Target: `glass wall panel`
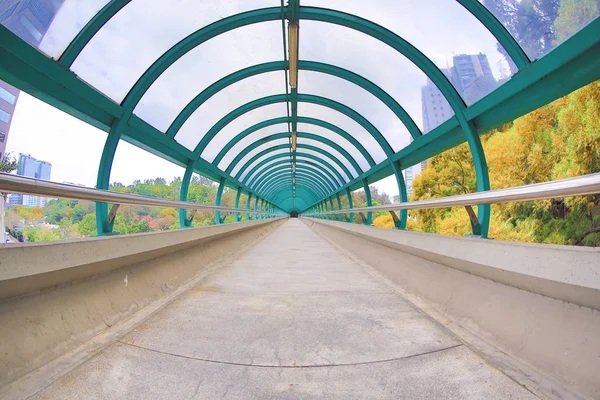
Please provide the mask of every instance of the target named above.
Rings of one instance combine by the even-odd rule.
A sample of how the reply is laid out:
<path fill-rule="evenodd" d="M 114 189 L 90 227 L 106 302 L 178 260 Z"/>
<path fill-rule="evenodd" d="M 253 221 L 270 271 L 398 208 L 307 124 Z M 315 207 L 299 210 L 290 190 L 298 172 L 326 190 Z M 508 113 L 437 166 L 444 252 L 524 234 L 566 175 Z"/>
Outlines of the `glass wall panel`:
<path fill-rule="evenodd" d="M 254 156 L 262 151 L 281 145 L 289 145 L 289 139 L 278 139 L 258 146 L 246 154 L 235 166 L 234 171 L 238 171 L 244 165 Z"/>
<path fill-rule="evenodd" d="M 221 130 L 209 144 L 202 154 L 202 157 L 207 161 L 212 162 L 218 153 L 231 139 L 244 130 L 262 121 L 274 118 L 287 117 L 287 107 L 285 103 L 278 103 L 258 108 L 246 113 L 241 116 L 230 123 Z M 195 133 L 195 143 L 191 146 L 194 147 L 210 127 L 205 130 L 191 129 L 196 126 L 205 126 L 201 120 L 191 118 L 176 138 L 180 142 L 180 136 L 185 135 L 188 137 Z M 197 124 L 186 127 L 190 122 Z"/>
<path fill-rule="evenodd" d="M 161 131 L 165 132 L 177 116 L 188 104 L 194 98 L 205 88 L 195 90 L 193 82 L 199 83 L 191 69 L 186 72 L 182 71 L 176 76 L 167 76 L 168 71 L 152 86 L 135 110 L 137 115 Z M 204 126 L 207 130 L 229 112 L 255 99 L 272 95 L 285 93 L 285 75 L 283 71 L 276 71 L 250 77 L 229 86 L 212 96 L 196 110 L 195 114 L 199 113 Z M 214 82 L 205 82 L 209 85 Z M 242 64 L 239 68 L 246 66 Z"/>
<path fill-rule="evenodd" d="M 317 135 L 332 141 L 343 147 L 354 159 L 365 172 L 370 168 L 368 161 L 356 147 L 346 139 L 334 132 L 320 126 L 311 124 L 299 123 L 298 126 L 298 132 L 303 132 Z"/>
<path fill-rule="evenodd" d="M 128 5 L 105 25 L 83 50 L 73 65 L 73 70 L 83 79 L 116 101 L 121 102 L 138 78 L 162 55 L 179 41 L 207 24 L 202 22 L 203 12 L 196 12 L 195 7 L 217 10 L 221 7 L 229 8 L 228 2 L 200 2 L 193 0 L 186 1 L 187 7 L 165 7 L 165 1 L 156 0 L 151 3 L 155 7 L 146 7 L 147 2 L 138 0 Z M 161 83 L 154 90 L 160 92 L 180 89 L 181 98 L 191 98 L 217 79 L 246 66 L 267 61 L 280 60 L 282 56 L 281 22 L 274 21 L 244 27 L 224 33 L 204 43 L 181 58 L 159 79 Z M 229 14 L 215 14 L 211 11 L 211 22 Z"/>
<path fill-rule="evenodd" d="M 453 83 L 467 104 L 471 104 L 495 89 L 499 85 L 498 80 L 504 80 L 512 75 L 509 65 L 512 61 L 490 32 L 466 9 L 457 2 L 445 0 L 395 1 L 380 0 L 370 1 L 367 7 L 362 0 L 310 0 L 302 5 L 315 5 L 338 10 L 357 15 L 383 26 L 409 42 L 435 63 L 441 69 L 447 69 L 452 78 Z"/>
<path fill-rule="evenodd" d="M 305 94 L 312 94 L 332 99 L 349 107 L 359 113 L 373 124 L 383 135 L 395 151 L 399 151 L 410 143 L 410 135 L 406 127 L 392 111 L 382 102 L 369 92 L 354 84 L 337 77 L 320 73 L 305 71 L 299 71 L 299 92 Z"/>
<path fill-rule="evenodd" d="M 531 60 L 540 58 L 584 27 L 600 15 L 600 2 L 591 0 L 564 0 L 560 1 L 550 0 L 531 2 L 533 1 L 480 0 L 496 17 L 507 29 L 519 43 Z"/>
<path fill-rule="evenodd" d="M 229 150 L 218 165 L 219 168 L 223 170 L 227 169 L 232 160 L 242 151 L 253 143 L 259 140 L 275 134 L 284 133 L 289 134 L 287 124 L 276 124 L 256 131 L 242 139 Z M 210 149 L 206 151 L 210 153 Z"/>
<path fill-rule="evenodd" d="M 332 156 L 337 158 L 350 172 L 354 177 L 358 176 L 358 173 L 354 167 L 347 158 L 340 153 L 335 149 L 327 145 L 315 140 L 303 138 L 298 138 L 298 144 L 304 144 L 313 146 L 324 150 L 331 154 Z M 308 152 L 314 153 L 310 150 L 304 149 L 300 149 L 297 151 Z M 313 152 L 317 155 L 321 153 Z"/>
<path fill-rule="evenodd" d="M 375 162 L 378 163 L 386 159 L 384 151 L 374 138 L 359 124 L 345 115 L 339 112 L 329 108 L 313 104 L 300 102 L 298 105 L 298 116 L 305 117 L 316 118 L 330 123 L 339 127 L 358 140 L 372 156 Z"/>

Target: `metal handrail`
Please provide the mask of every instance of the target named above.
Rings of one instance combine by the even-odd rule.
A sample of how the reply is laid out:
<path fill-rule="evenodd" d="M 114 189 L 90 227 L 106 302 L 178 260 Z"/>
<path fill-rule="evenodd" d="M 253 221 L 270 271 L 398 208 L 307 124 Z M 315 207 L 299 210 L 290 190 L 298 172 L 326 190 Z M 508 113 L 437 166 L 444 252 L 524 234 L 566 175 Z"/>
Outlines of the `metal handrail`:
<path fill-rule="evenodd" d="M 31 195 L 64 198 L 125 205 L 133 205 L 178 208 L 191 210 L 208 211 L 234 212 L 254 214 L 278 214 L 272 212 L 248 209 L 203 204 L 158 198 L 91 188 L 59 183 L 3 173 L 0 173 L 0 192 L 26 194 Z"/>
<path fill-rule="evenodd" d="M 524 201 L 539 200 L 554 198 L 596 194 L 600 193 L 600 172 L 588 175 L 549 182 L 528 185 L 510 188 L 485 191 L 469 194 L 426 200 L 414 201 L 388 205 L 366 207 L 338 210 L 332 210 L 324 212 L 301 214 L 305 216 L 339 214 L 359 212 L 367 212 L 422 209 L 433 208 L 445 208 L 449 207 Z"/>

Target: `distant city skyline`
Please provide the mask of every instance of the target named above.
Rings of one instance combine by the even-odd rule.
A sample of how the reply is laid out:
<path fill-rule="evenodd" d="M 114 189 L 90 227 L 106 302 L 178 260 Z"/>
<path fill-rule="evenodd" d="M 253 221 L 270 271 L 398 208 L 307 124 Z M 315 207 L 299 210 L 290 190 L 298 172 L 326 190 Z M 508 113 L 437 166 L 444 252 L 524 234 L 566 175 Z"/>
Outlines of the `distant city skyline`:
<path fill-rule="evenodd" d="M 46 161 L 38 160 L 30 155 L 21 153 L 18 160 L 18 166 L 16 174 L 20 176 L 46 180 L 51 180 L 51 176 L 52 164 Z M 32 207 L 41 207 L 45 206 L 47 199 L 43 197 L 29 195 L 15 194 L 11 194 L 9 200 L 9 206 L 22 205 Z"/>

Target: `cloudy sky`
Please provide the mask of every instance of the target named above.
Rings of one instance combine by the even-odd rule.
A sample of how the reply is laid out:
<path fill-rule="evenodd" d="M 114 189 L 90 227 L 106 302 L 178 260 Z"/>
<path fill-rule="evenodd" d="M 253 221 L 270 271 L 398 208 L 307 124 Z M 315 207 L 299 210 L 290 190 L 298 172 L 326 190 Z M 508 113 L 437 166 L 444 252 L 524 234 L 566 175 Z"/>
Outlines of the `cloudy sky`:
<path fill-rule="evenodd" d="M 194 31 L 225 17 L 249 9 L 280 5 L 278 0 L 202 1 L 196 0 L 175 0 L 167 2 L 160 0 L 133 0 L 94 37 L 71 67 L 78 76 L 117 102 L 121 101 L 135 82 L 154 61 L 173 45 Z M 281 20 L 244 27 L 227 33 L 205 43 L 185 55 L 166 71 L 146 93 L 134 113 L 164 132 L 189 101 L 216 80 L 241 68 L 284 58 Z M 301 4 L 333 8 L 360 15 L 386 27 L 411 42 L 442 69 L 451 66 L 453 55 L 485 53 L 495 74 L 499 77 L 503 58 L 496 49 L 496 41 L 474 18 L 454 0 L 370 0 L 303 0 Z M 421 128 L 422 124 L 420 88 L 426 84 L 426 76 L 406 58 L 375 39 L 346 28 L 320 22 L 300 21 L 300 59 L 334 64 L 360 74 L 382 87 L 402 105 Z M 14 153 L 26 153 L 53 164 L 52 179 L 60 182 L 67 181 L 93 186 L 96 179 L 97 167 L 106 134 L 25 94 L 21 94 L 14 117 L 7 148 Z M 354 109 L 371 121 L 397 152 L 410 143 L 408 131 L 386 106 L 369 93 L 357 86 L 337 78 L 313 72 L 300 71 L 298 92 L 329 97 Z M 285 92 L 284 72 L 273 72 L 249 78 L 229 87 L 211 98 L 188 119 L 174 139 L 193 150 L 206 131 L 228 112 L 256 98 Z M 129 184 L 134 180 L 160 176 L 169 179 L 183 175 L 183 169 L 126 143 L 120 142 L 110 180 Z M 40 47 L 48 55 L 58 58 L 69 42 L 106 0 L 66 0 Z M 298 115 L 318 118 L 336 124 L 357 138 L 379 163 L 385 156 L 371 136 L 359 125 L 342 114 L 320 106 L 300 103 Z M 211 162 L 226 142 L 242 130 L 262 120 L 285 116 L 287 112 L 285 104 L 276 104 L 250 112 L 225 127 L 201 155 Z M 225 169 L 238 152 L 254 140 L 288 130 L 284 124 L 258 131 L 227 154 L 218 167 Z M 338 136 L 324 129 L 302 124 L 299 129 L 335 140 L 353 155 L 361 168 L 368 169 L 367 161 Z M 398 194 L 392 177 L 376 184 L 388 194 Z M 349 163 L 345 163 L 353 175 L 357 172 Z M 246 161 L 264 146 L 245 158 Z"/>

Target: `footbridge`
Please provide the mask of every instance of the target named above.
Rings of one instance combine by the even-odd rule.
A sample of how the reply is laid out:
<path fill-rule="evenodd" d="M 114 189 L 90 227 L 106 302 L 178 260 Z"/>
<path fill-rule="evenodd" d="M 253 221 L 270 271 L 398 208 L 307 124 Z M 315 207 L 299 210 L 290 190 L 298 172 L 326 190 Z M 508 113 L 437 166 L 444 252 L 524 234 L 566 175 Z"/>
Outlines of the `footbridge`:
<path fill-rule="evenodd" d="M 0 244 L 0 399 L 600 399 L 600 248 L 505 242 L 489 238 L 491 204 L 600 194 L 600 173 L 510 188 L 492 189 L 480 136 L 600 78 L 600 20 L 593 6 L 555 5 L 551 32 L 533 44 L 499 6 L 519 3 L 478 1 L 373 2 L 278 1 L 176 2 L 114 0 L 89 2 L 46 2 L 58 10 L 43 41 L 37 43 L 7 22 L 0 26 L 0 79 L 106 133 L 95 189 L 0 173 L 0 192 L 92 201 L 96 204 L 97 236 L 44 243 Z M 123 140 L 185 169 L 178 200 L 108 191 L 115 153 Z M 409 202 L 404 169 L 466 142 L 473 158 L 477 192 Z M 463 238 L 407 231 L 408 210 L 467 206 L 472 234 Z M 115 220 L 122 205 L 179 209 L 179 229 L 127 235 L 116 233 Z M 483 53 L 455 56 L 452 71 L 443 58 L 452 56 L 432 44 L 449 39 L 495 50 L 504 76 L 495 78 Z M 214 180 L 218 186 L 214 205 L 187 201 L 193 173 Z M 392 176 L 399 192 L 399 204 L 374 205 L 368 185 Z M 26 32 L 43 34 L 17 2 L 0 13 L 20 20 Z M 390 213 L 396 229 L 372 227 L 374 212 Z M 194 228 L 195 212 L 215 212 L 215 225 Z M 433 42 L 413 22 L 419 20 L 437 28 Z M 366 205 L 353 205 L 351 191 L 364 189 Z M 225 190 L 236 191 L 234 206 L 222 204 Z M 423 103 L 412 104 L 425 96 L 435 98 L 437 110 Z M 417 118 L 431 112 L 436 116 L 421 125 Z M 473 72 L 457 72 L 466 62 Z"/>

